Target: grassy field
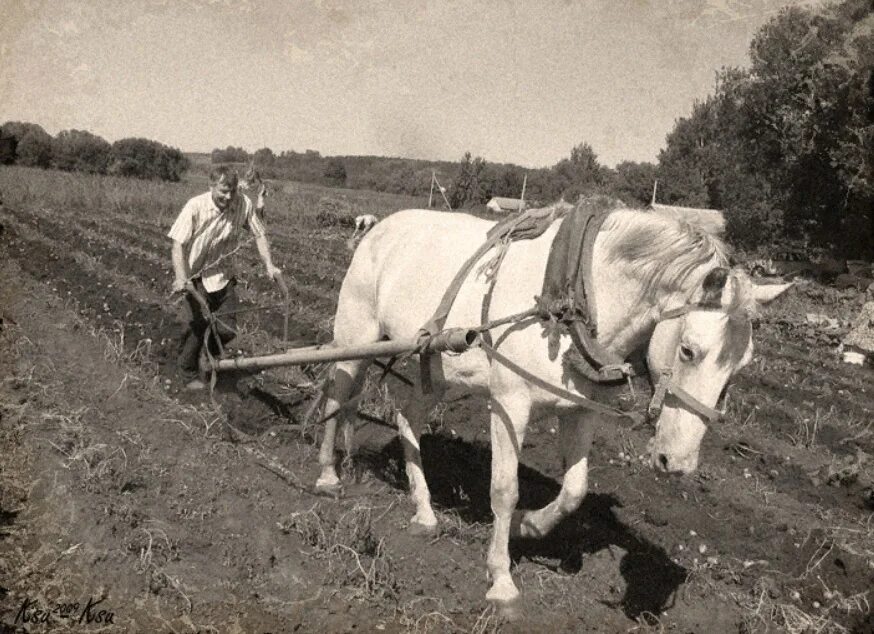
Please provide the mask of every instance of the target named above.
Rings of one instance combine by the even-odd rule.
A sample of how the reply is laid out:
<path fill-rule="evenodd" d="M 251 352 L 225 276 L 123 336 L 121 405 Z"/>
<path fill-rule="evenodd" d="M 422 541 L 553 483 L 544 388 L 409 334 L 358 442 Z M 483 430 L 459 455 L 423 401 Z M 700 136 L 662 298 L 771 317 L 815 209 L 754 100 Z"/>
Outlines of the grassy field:
<path fill-rule="evenodd" d="M 404 531 L 410 514 L 400 448 L 390 428 L 390 399 L 376 388 L 363 406 L 361 455 L 345 468 L 347 495 L 338 501 L 312 496 L 319 430 L 302 424 L 318 367 L 222 377 L 214 399 L 179 394 L 172 374 L 180 308 L 170 300 L 169 227 L 186 199 L 205 190 L 205 180 L 168 184 L 0 167 L 2 261 L 0 280 L 2 382 L 0 418 L 0 624 L 14 629 L 23 600 L 43 605 L 102 596 L 116 616 L 106 631 L 444 631 L 833 632 L 870 631 L 874 581 L 874 369 L 842 365 L 835 350 L 841 333 L 863 304 L 861 294 L 801 282 L 755 325 L 757 356 L 730 388 L 727 419 L 708 430 L 698 475 L 684 479 L 656 476 L 641 459 L 651 430 L 603 426 L 593 452 L 589 494 L 582 508 L 544 540 L 513 544 L 514 572 L 527 603 L 520 623 L 500 623 L 485 601 L 485 551 L 491 518 L 488 496 L 490 458 L 485 407 L 467 400 L 447 404 L 431 414 L 431 432 L 421 440 L 426 472 L 440 516 L 441 534 L 425 544 Z M 340 282 L 351 255 L 345 244 L 352 230 L 325 220 L 370 212 L 381 217 L 426 200 L 278 182 L 266 213 L 275 260 L 285 271 L 293 296 L 291 338 L 304 343 L 328 340 Z M 534 421 L 522 455 L 520 508 L 536 508 L 555 496 L 560 470 L 551 420 Z M 282 349 L 282 311 L 246 312 L 234 348 L 249 353 Z M 276 304 L 280 296 L 263 273 L 253 244 L 235 256 L 241 299 L 250 307 Z M 838 319 L 836 332 L 808 323 L 808 312 Z M 75 630 L 72 623 L 55 619 L 55 627 L 28 631 Z"/>

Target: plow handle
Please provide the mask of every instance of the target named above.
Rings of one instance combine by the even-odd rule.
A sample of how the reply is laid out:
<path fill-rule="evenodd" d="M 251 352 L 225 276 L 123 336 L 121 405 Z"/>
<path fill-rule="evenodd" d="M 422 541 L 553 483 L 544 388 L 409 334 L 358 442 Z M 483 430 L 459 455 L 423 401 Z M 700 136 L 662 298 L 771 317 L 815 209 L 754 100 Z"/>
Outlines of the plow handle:
<path fill-rule="evenodd" d="M 289 303 L 289 291 L 287 286 L 281 273 L 277 273 L 274 277 L 275 282 L 278 285 L 283 296 L 284 310 L 283 333 L 283 344 L 287 344 L 288 340 L 288 332 L 289 310 L 290 310 Z"/>

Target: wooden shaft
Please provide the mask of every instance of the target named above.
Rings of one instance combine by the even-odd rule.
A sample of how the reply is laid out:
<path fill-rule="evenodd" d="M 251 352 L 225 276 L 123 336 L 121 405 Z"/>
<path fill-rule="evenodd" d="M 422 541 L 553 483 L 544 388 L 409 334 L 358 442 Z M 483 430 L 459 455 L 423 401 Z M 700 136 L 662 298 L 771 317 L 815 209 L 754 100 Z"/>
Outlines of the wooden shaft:
<path fill-rule="evenodd" d="M 341 347 L 330 344 L 290 350 L 284 353 L 254 357 L 242 357 L 213 361 L 213 369 L 220 371 L 238 369 L 262 369 L 274 367 L 346 360 L 388 357 L 409 352 L 425 351 L 433 353 L 448 352 L 463 352 L 478 343 L 479 335 L 475 330 L 459 329 L 444 330 L 433 337 L 416 340 L 392 340 L 352 346 Z"/>

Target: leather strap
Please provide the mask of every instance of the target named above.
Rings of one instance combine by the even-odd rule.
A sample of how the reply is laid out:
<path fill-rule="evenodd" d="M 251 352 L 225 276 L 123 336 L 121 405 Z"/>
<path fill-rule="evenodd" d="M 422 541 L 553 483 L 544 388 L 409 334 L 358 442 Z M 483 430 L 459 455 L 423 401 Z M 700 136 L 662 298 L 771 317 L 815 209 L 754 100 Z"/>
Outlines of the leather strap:
<path fill-rule="evenodd" d="M 558 397 L 597 413 L 630 419 L 636 426 L 644 422 L 644 417 L 636 412 L 627 412 L 575 394 L 563 388 L 553 385 L 531 373 L 512 361 L 482 340 L 479 345 L 486 353 L 489 358 L 499 363 L 530 383 Z"/>

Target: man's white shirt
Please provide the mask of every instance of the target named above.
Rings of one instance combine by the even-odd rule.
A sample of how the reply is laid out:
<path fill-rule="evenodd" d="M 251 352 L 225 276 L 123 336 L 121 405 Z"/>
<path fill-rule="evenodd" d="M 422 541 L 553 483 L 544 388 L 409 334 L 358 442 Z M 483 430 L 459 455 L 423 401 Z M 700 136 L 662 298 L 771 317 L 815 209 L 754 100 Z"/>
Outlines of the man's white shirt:
<path fill-rule="evenodd" d="M 228 255 L 241 245 L 248 232 L 256 238 L 265 235 L 263 223 L 255 212 L 251 200 L 243 194 L 238 194 L 225 212 L 221 212 L 214 203 L 210 191 L 188 200 L 167 235 L 182 244 L 187 251 L 187 259 L 192 276 L 201 275 L 205 289 L 211 293 L 224 288 L 228 282 Z"/>

